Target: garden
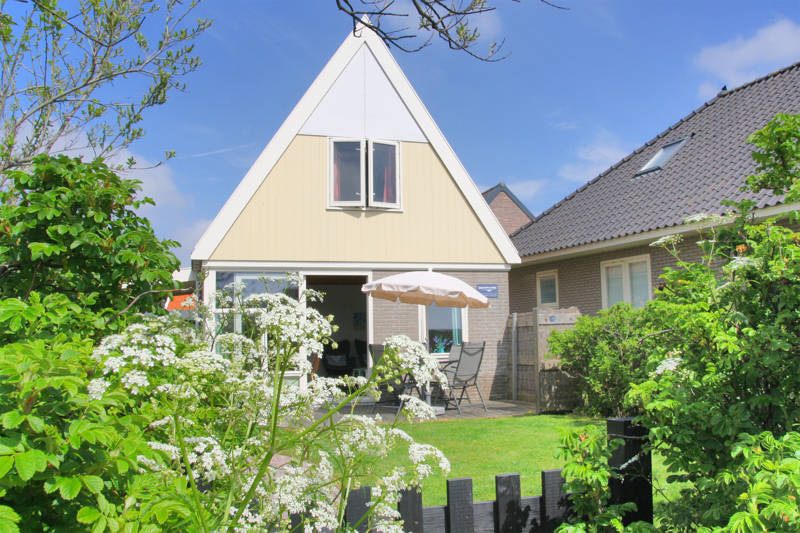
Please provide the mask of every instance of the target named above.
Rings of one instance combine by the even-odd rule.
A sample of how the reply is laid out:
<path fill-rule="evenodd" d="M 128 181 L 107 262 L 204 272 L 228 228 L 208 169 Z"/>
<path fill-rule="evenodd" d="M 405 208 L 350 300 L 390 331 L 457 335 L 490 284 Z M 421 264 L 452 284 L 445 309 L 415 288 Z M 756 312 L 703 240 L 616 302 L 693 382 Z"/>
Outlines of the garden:
<path fill-rule="evenodd" d="M 434 356 L 404 335 L 388 338 L 384 355 L 368 376 L 296 378 L 311 375 L 311 356 L 331 344 L 336 325 L 308 304 L 325 296 L 312 290 L 295 297 L 269 291 L 244 298 L 236 284 L 220 295 L 232 311 L 215 317 L 196 295 L 187 302 L 188 318 L 164 310 L 164 298 L 181 290 L 171 276 L 180 264 L 170 249 L 178 243 L 159 239 L 139 209 L 153 201 L 141 197 L 141 182 L 120 176 L 120 165 L 49 153 L 62 135 L 79 134 L 104 157 L 143 135 L 138 125 L 145 109 L 164 103 L 168 91 L 182 88 L 179 78 L 199 65 L 190 41 L 209 26 L 206 20 L 187 25 L 181 2 L 168 2 L 163 33 L 152 44 L 138 32 L 145 19 L 159 16 L 157 6 L 148 1 L 130 4 L 79 2 L 84 21 L 102 21 L 88 47 L 75 17 L 66 17 L 56 3 L 38 3 L 18 28 L 8 15 L 0 15 L 0 40 L 14 51 L 5 64 L 14 70 L 28 53 L 57 65 L 71 53 L 86 52 L 91 80 L 79 81 L 80 68 L 31 69 L 29 76 L 9 72 L 8 95 L 0 157 L 0 533 L 27 531 L 155 532 L 342 531 L 404 532 L 397 506 L 403 493 L 421 490 L 426 506 L 444 504 L 444 480 L 453 476 L 474 478 L 476 500 L 492 500 L 494 474 L 520 472 L 525 496 L 539 493 L 540 470 L 563 467 L 564 491 L 571 493 L 568 520 L 557 529 L 566 533 L 626 531 L 793 532 L 800 530 L 800 245 L 798 212 L 783 220 L 756 220 L 753 202 L 728 203 L 728 217 L 694 216 L 702 231 L 700 262 L 682 262 L 674 235 L 652 243 L 675 254 L 676 266 L 666 270 L 654 299 L 639 310 L 620 304 L 553 336 L 550 344 L 568 372 L 579 378 L 583 406 L 580 414 L 437 422 L 429 404 L 406 395 L 402 413 L 392 421 L 356 413 L 359 405 L 376 399 L 399 378 L 410 374 L 419 386 L 445 381 Z M 608 487 L 623 475 L 609 461 L 622 440 L 608 437 L 595 421 L 618 415 L 633 416 L 648 434 L 646 449 L 655 457 L 656 524 L 630 521 L 633 503 L 610 501 Z M 749 138 L 758 170 L 742 186 L 751 192 L 772 191 L 790 204 L 800 201 L 800 115 L 780 115 Z M 138 73 L 148 81 L 138 104 L 104 103 L 95 89 Z M 348 498 L 366 484 L 372 488 L 366 514 L 354 524 L 344 523 Z M 246 334 L 230 333 L 226 321 L 246 316 Z M 117 52 L 120 42 L 142 54 Z"/>

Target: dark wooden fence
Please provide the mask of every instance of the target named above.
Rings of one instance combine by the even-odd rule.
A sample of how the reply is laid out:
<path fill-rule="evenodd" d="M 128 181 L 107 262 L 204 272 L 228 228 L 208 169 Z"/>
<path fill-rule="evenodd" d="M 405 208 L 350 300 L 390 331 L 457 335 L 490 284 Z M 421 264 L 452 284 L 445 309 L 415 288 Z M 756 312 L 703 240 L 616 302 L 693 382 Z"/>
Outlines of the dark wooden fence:
<path fill-rule="evenodd" d="M 551 532 L 566 519 L 569 503 L 566 494 L 562 491 L 563 481 L 560 470 L 542 471 L 542 496 L 521 497 L 520 475 L 516 474 L 496 475 L 496 501 L 473 502 L 472 478 L 447 479 L 447 504 L 442 506 L 422 507 L 422 493 L 416 491 L 404 492 L 397 508 L 404 522 L 404 530 L 413 533 L 528 533 Z M 624 439 L 625 443 L 610 459 L 609 464 L 623 472 L 623 479 L 612 481 L 609 488 L 611 502 L 618 503 L 631 501 L 637 504 L 637 511 L 626 516 L 625 523 L 642 520 L 652 523 L 653 511 L 651 480 L 651 456 L 641 452 L 647 430 L 632 424 L 629 418 L 607 419 L 608 436 Z M 370 498 L 370 487 L 363 487 L 350 493 L 345 513 L 345 521 L 353 526 L 358 523 L 357 531 L 367 531 L 366 523 L 359 523 L 367 511 Z"/>

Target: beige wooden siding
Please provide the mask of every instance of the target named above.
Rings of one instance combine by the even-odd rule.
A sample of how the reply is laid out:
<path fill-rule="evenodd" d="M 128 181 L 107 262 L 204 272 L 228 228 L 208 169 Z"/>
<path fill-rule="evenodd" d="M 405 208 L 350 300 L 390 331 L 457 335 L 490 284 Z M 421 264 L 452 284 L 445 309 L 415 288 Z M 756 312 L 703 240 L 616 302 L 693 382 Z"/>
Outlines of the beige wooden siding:
<path fill-rule="evenodd" d="M 257 191 L 212 255 L 211 260 L 395 262 L 427 262 L 496 264 L 505 262 L 501 254 L 432 148 L 426 143 L 404 142 L 401 147 L 401 178 L 402 212 L 327 209 L 328 179 L 328 138 L 298 135 L 294 140 Z"/>

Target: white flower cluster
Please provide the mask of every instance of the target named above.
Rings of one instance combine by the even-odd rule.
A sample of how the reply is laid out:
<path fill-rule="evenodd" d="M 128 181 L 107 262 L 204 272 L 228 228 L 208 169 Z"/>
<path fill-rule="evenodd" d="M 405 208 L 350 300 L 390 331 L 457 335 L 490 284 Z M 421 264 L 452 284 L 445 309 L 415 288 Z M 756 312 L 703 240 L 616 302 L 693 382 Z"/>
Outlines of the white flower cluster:
<path fill-rule="evenodd" d="M 150 385 L 147 374 L 148 370 L 155 367 L 169 367 L 176 362 L 176 345 L 171 337 L 158 332 L 162 324 L 157 321 L 147 324 L 140 323 L 128 326 L 122 333 L 109 336 L 103 339 L 93 352 L 93 358 L 103 363 L 103 372 L 105 376 L 118 375 L 123 387 L 135 395 Z M 100 398 L 109 385 L 109 381 L 96 379 L 91 381 L 89 393 L 92 398 Z"/>
<path fill-rule="evenodd" d="M 221 477 L 230 475 L 231 471 L 226 454 L 215 439 L 211 437 L 186 437 L 183 441 L 190 445 L 194 445 L 192 450 L 188 454 L 188 462 L 192 467 L 194 475 L 196 479 L 202 479 L 208 482 L 212 482 Z"/>
<path fill-rule="evenodd" d="M 110 384 L 108 381 L 102 378 L 95 378 L 90 381 L 87 387 L 87 390 L 89 398 L 95 400 L 100 400 Z"/>
<path fill-rule="evenodd" d="M 682 361 L 682 358 L 676 357 L 669 357 L 669 358 L 662 360 L 657 367 L 654 372 L 659 375 L 660 375 L 666 372 L 672 372 L 676 370 L 679 366 Z"/>
<path fill-rule="evenodd" d="M 677 246 L 682 240 L 682 236 L 679 234 L 669 234 L 671 235 L 666 235 L 653 242 L 649 244 L 650 247 L 654 247 L 671 248 Z"/>
<path fill-rule="evenodd" d="M 396 335 L 386 339 L 384 355 L 378 365 L 378 372 L 383 371 L 386 375 L 393 374 L 399 376 L 407 373 L 411 375 L 418 387 L 427 387 L 432 382 L 437 382 L 445 386 L 447 382 L 445 375 L 440 371 L 438 358 L 428 352 L 422 344 L 404 335 Z"/>

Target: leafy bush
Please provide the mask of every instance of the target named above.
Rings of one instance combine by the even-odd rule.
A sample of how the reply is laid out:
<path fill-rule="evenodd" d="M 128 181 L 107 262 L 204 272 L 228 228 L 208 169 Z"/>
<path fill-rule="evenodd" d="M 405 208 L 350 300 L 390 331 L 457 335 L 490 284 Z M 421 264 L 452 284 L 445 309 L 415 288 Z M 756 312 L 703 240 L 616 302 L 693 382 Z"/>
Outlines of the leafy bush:
<path fill-rule="evenodd" d="M 659 340 L 650 335 L 662 329 L 649 309 L 636 309 L 625 303 L 620 303 L 593 316 L 585 315 L 579 318 L 574 328 L 551 334 L 548 340 L 552 356 L 560 357 L 563 370 L 579 378 L 578 385 L 583 402 L 582 410 L 594 416 L 621 416 L 633 414 L 623 403 L 630 384 L 646 380 L 648 356 L 660 346 Z"/>
<path fill-rule="evenodd" d="M 30 169 L 4 172 L 0 196 L 0 298 L 27 298 L 31 292 L 64 294 L 85 308 L 94 311 L 110 308 L 121 310 L 137 296 L 148 291 L 173 287 L 172 274 L 179 266 L 179 262 L 169 248 L 179 245 L 173 241 L 160 241 L 147 220 L 134 212 L 143 205 L 154 203 L 148 198 L 138 199 L 139 181 L 121 178 L 99 159 L 89 163 L 61 155 L 36 157 Z M 147 311 L 164 299 L 162 295 L 146 294 L 136 302 L 134 310 Z"/>
<path fill-rule="evenodd" d="M 29 303 L 14 299 L 0 301 L 0 325 L 8 336 L 16 336 L 18 340 L 0 345 L 0 499 L 14 514 L 4 514 L 0 505 L 0 531 L 16 531 L 15 521 L 23 531 L 46 530 L 75 530 L 76 521 L 85 523 L 99 509 L 103 510 L 103 523 L 114 529 L 139 522 L 139 513 L 125 497 L 136 474 L 137 456 L 152 457 L 156 454 L 145 442 L 145 420 L 135 414 L 135 399 L 117 389 L 100 398 L 93 397 L 89 386 L 91 374 L 96 371 L 96 362 L 92 358 L 93 340 L 74 333 L 73 322 L 75 318 L 92 322 L 97 316 L 58 294 L 40 299 L 38 294 L 32 292 Z"/>
<path fill-rule="evenodd" d="M 569 512 L 569 523 L 562 524 L 556 531 L 560 533 L 600 533 L 616 531 L 643 532 L 655 530 L 650 523 L 636 522 L 625 527 L 621 518 L 627 513 L 636 510 L 636 505 L 631 502 L 620 504 L 609 504 L 609 483 L 612 478 L 621 478 L 620 473 L 608 464 L 614 450 L 624 444 L 622 439 L 609 439 L 603 430 L 594 425 L 589 425 L 562 434 L 559 456 L 566 460 L 562 473 L 565 480 L 563 490 L 568 493 L 571 506 Z"/>

